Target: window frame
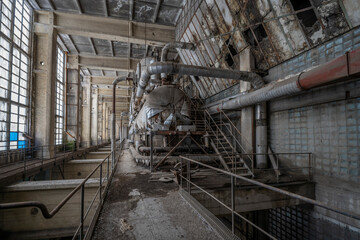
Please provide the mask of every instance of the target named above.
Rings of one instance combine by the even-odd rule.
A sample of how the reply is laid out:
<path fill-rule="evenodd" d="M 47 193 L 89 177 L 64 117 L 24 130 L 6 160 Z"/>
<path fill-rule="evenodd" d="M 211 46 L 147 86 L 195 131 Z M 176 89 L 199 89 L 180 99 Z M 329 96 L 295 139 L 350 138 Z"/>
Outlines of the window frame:
<path fill-rule="evenodd" d="M 0 151 L 24 148 L 29 147 L 29 141 L 22 133 L 29 134 L 31 128 L 30 124 L 31 93 L 30 95 L 31 86 L 32 64 L 31 58 L 32 54 L 33 34 L 31 30 L 33 25 L 33 9 L 27 0 L 0 0 L 0 37 L 9 44 L 9 49 L 6 49 L 9 54 L 8 63 L 7 80 L 4 76 L 4 82 L 7 81 L 7 89 L 2 87 L 5 93 L 4 97 L 0 96 L 0 102 L 6 104 L 6 128 L 3 132 L 7 133 L 6 134 L 5 140 L 0 138 Z M 10 25 L 9 34 L 3 33 L 3 8 L 5 4 L 8 11 L 9 10 L 7 5 L 3 2 L 7 2 L 11 4 L 10 14 L 10 18 L 6 17 Z M 14 62 L 17 57 L 13 55 L 17 51 L 18 53 L 18 67 Z M 20 29 L 20 36 L 15 36 L 15 28 Z M 11 129 L 12 124 L 16 124 L 16 131 Z M 13 94 L 17 96 L 17 101 L 12 100 Z M 19 69 L 17 75 L 13 70 L 17 68 Z M 20 102 L 20 95 L 21 93 L 24 101 Z M 18 78 L 18 83 L 14 82 L 14 78 Z M 21 132 L 20 131 L 20 118 L 22 123 Z M 23 29 L 26 29 L 27 35 L 24 33 Z M 21 61 L 24 57 L 27 61 Z M 17 108 L 17 112 L 11 110 Z M 22 109 L 22 113 L 20 116 L 20 109 Z M 17 44 L 15 38 L 19 40 Z M 17 89 L 17 93 L 12 90 Z M 19 24 L 15 25 L 16 20 Z M 26 87 L 22 87 L 25 83 Z M 14 117 L 16 117 L 16 121 L 14 121 Z M 23 69 L 23 63 L 25 66 Z"/>
<path fill-rule="evenodd" d="M 65 84 L 66 78 L 65 80 L 66 64 L 66 52 L 57 44 L 56 51 L 56 65 L 55 88 L 55 118 L 54 135 L 55 145 L 60 145 L 64 143 L 65 117 L 66 106 L 65 105 Z M 62 72 L 59 73 L 59 66 L 62 66 Z M 60 55 L 62 55 L 62 60 L 59 60 Z"/>

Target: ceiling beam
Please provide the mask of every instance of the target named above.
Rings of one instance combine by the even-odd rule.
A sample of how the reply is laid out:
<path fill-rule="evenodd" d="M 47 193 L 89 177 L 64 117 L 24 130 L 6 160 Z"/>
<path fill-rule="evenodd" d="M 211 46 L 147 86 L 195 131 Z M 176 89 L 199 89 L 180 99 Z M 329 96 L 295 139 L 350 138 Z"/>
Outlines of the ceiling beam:
<path fill-rule="evenodd" d="M 152 20 L 152 23 L 156 23 L 160 9 L 161 3 L 162 5 L 162 0 L 157 0 L 157 2 L 154 13 Z"/>
<path fill-rule="evenodd" d="M 128 72 L 132 72 L 136 69 L 136 65 L 140 61 L 126 58 L 112 57 L 92 56 L 80 55 L 79 57 L 78 66 L 85 68 L 95 69 L 106 70 L 110 70 Z M 77 67 L 75 66 L 68 66 L 71 68 Z"/>
<path fill-rule="evenodd" d="M 50 6 L 51 10 L 56 10 L 56 9 L 52 1 L 53 0 L 47 0 L 47 1 Z"/>
<path fill-rule="evenodd" d="M 152 24 L 148 24 L 126 20 L 93 16 L 82 14 L 76 14 L 54 11 L 54 28 L 57 28 L 58 33 L 109 40 L 115 41 L 126 42 L 137 44 L 146 44 L 154 46 L 162 46 L 167 43 L 175 40 L 175 27 Z M 37 20 L 34 24 L 35 33 L 40 34 L 47 34 L 51 27 L 47 21 L 49 13 L 48 11 L 35 11 L 38 15 Z M 132 26 L 132 35 L 130 36 L 129 26 Z M 45 17 L 41 17 L 41 15 L 45 15 Z"/>
<path fill-rule="evenodd" d="M 83 13 L 79 0 L 74 0 L 80 14 L 82 14 Z"/>
<path fill-rule="evenodd" d="M 92 84 L 96 85 L 101 84 L 109 85 L 113 83 L 113 82 L 116 77 L 111 77 L 105 76 L 107 77 L 97 76 L 92 76 L 91 79 Z M 117 84 L 117 86 L 133 86 L 132 81 L 122 81 Z"/>
<path fill-rule="evenodd" d="M 133 21 L 134 11 L 134 0 L 130 0 L 129 5 L 129 20 L 132 21 Z"/>
<path fill-rule="evenodd" d="M 107 0 L 103 0 L 104 9 L 105 13 L 105 17 L 108 17 L 109 15 L 108 7 L 107 4 Z"/>
<path fill-rule="evenodd" d="M 93 53 L 96 55 L 97 55 L 97 50 L 96 49 L 92 38 L 89 38 L 90 44 L 92 48 Z"/>

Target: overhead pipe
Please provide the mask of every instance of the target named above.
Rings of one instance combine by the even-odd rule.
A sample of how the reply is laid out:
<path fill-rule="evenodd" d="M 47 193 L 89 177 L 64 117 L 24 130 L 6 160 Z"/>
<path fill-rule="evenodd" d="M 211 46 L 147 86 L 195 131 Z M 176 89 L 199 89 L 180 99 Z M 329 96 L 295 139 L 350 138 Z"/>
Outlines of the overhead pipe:
<path fill-rule="evenodd" d="M 259 88 L 265 85 L 261 77 L 257 74 L 252 72 L 240 71 L 208 67 L 196 66 L 181 64 L 169 62 L 158 62 L 150 65 L 142 71 L 137 90 L 136 95 L 136 102 L 140 103 L 141 99 L 146 87 L 149 82 L 150 76 L 154 74 L 164 73 L 169 74 L 178 74 L 183 75 L 198 76 L 216 78 L 220 78 L 240 80 L 246 81 L 251 83 L 254 88 Z"/>
<path fill-rule="evenodd" d="M 111 132 L 111 150 L 113 154 L 112 155 L 112 169 L 114 168 L 115 160 L 115 155 L 116 147 L 115 149 L 116 141 L 116 114 L 115 110 L 116 100 L 116 85 L 120 82 L 122 82 L 128 80 L 132 80 L 132 78 L 128 78 L 128 77 L 123 76 L 115 79 L 112 84 L 113 84 L 113 100 L 111 118 L 112 127 Z"/>
<path fill-rule="evenodd" d="M 196 48 L 195 44 L 191 43 L 183 42 L 172 42 L 165 44 L 166 45 L 162 48 L 161 57 L 161 62 L 166 62 L 167 60 L 167 56 L 170 49 L 185 49 L 192 50 L 192 51 L 196 49 Z M 165 73 L 161 73 L 161 77 L 162 79 L 167 78 L 167 74 Z"/>
<path fill-rule="evenodd" d="M 344 55 L 324 64 L 286 79 L 279 80 L 268 84 L 264 87 L 244 95 L 239 95 L 234 98 L 229 98 L 225 101 L 218 102 L 214 104 L 210 104 L 206 106 L 210 113 L 217 113 L 220 109 L 225 110 L 230 110 L 237 109 L 272 100 L 281 97 L 289 96 L 308 90 L 328 84 L 348 79 L 353 77 L 360 76 L 360 49 L 348 52 Z"/>

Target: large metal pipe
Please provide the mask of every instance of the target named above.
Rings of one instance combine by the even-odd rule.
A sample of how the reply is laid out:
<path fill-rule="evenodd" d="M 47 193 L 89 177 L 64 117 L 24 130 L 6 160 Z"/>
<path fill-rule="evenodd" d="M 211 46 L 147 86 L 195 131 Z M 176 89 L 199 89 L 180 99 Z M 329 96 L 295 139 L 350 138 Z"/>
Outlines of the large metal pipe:
<path fill-rule="evenodd" d="M 111 117 L 111 150 L 113 154 L 112 155 L 112 168 L 114 168 L 115 160 L 115 155 L 116 147 L 115 149 L 116 139 L 116 115 L 115 111 L 116 99 L 116 85 L 120 82 L 128 80 L 133 80 L 130 78 L 128 78 L 124 76 L 123 76 L 115 79 L 112 84 L 113 84 L 113 101 Z"/>
<path fill-rule="evenodd" d="M 170 49 L 182 49 L 195 50 L 196 46 L 192 43 L 182 42 L 169 42 L 171 43 L 167 43 L 162 49 L 161 56 L 161 62 L 166 62 L 167 60 L 167 56 Z M 162 79 L 167 77 L 167 74 L 165 73 L 161 73 L 161 77 Z"/>
<path fill-rule="evenodd" d="M 170 62 L 158 62 L 150 65 L 142 71 L 137 90 L 136 94 L 137 102 L 138 103 L 140 102 L 145 89 L 149 82 L 150 76 L 154 74 L 164 73 L 169 74 L 178 74 L 183 75 L 198 76 L 230 79 L 241 80 L 246 81 L 251 83 L 254 88 L 259 88 L 265 85 L 262 79 L 258 74 L 251 72 L 231 70 L 225 69 L 196 66 L 181 64 L 174 63 Z"/>
<path fill-rule="evenodd" d="M 215 103 L 205 106 L 209 111 L 210 113 L 214 113 L 220 110 L 230 110 L 237 109 L 263 102 L 265 102 L 276 98 L 293 95 L 313 88 L 321 86 L 352 77 L 360 76 L 360 49 L 357 49 L 320 66 L 296 75 L 284 80 L 284 79 L 269 83 L 264 87 L 244 95 L 240 95 Z"/>

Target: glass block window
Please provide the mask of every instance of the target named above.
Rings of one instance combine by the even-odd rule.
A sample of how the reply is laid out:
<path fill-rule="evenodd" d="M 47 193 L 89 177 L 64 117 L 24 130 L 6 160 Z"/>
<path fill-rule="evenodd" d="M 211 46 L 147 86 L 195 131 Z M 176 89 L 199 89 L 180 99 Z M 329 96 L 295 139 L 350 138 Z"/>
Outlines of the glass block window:
<path fill-rule="evenodd" d="M 57 64 L 56 85 L 56 110 L 55 108 L 56 113 L 55 118 L 56 118 L 55 129 L 55 143 L 57 144 L 61 144 L 63 143 L 64 121 L 64 75 L 65 59 L 65 55 L 61 48 L 57 47 Z"/>
<path fill-rule="evenodd" d="M 13 56 L 12 77 L 11 96 L 11 100 L 22 104 L 27 104 L 28 100 L 27 98 L 28 96 L 27 92 L 28 86 L 28 81 L 29 61 L 28 57 L 24 54 L 19 52 L 20 51 L 15 48 L 13 50 Z"/>
<path fill-rule="evenodd" d="M 9 81 L 10 69 L 10 54 L 9 50 L 10 48 L 10 43 L 6 40 L 4 38 L 0 37 L 0 97 L 5 98 L 9 97 L 8 96 Z"/>
<path fill-rule="evenodd" d="M 0 151 L 2 150 L 6 150 L 7 148 L 7 136 L 8 130 L 7 132 L 8 126 L 7 122 L 8 114 L 8 105 L 6 102 L 2 101 L 0 101 Z"/>
<path fill-rule="evenodd" d="M 27 123 L 29 108 L 29 87 L 30 65 L 30 57 L 29 53 L 30 47 L 30 33 L 32 17 L 32 10 L 26 0 L 0 0 L 0 92 L 0 150 L 23 148 L 27 147 L 27 141 L 24 137 L 24 134 L 28 134 L 29 127 Z"/>
<path fill-rule="evenodd" d="M 11 104 L 10 115 L 10 149 L 23 148 L 26 146 L 25 138 L 24 138 L 22 133 L 24 133 L 26 128 L 26 124 L 27 108 L 18 106 L 14 104 Z"/>
<path fill-rule="evenodd" d="M 14 28 L 14 43 L 26 52 L 30 51 L 29 50 L 30 28 L 30 8 L 25 4 L 25 0 L 16 0 L 15 7 Z"/>
<path fill-rule="evenodd" d="M 9 38 L 10 38 L 12 22 L 13 3 L 13 0 L 2 0 L 1 3 L 1 25 L 0 30 Z"/>

